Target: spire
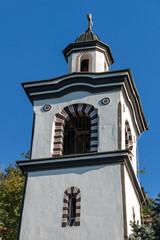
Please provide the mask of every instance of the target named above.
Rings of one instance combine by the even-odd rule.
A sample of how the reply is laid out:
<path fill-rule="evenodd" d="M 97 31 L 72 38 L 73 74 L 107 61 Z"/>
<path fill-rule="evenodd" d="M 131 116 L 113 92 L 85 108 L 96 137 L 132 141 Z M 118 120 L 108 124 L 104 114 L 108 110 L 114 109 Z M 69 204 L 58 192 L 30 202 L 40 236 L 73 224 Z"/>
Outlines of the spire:
<path fill-rule="evenodd" d="M 99 38 L 92 30 L 93 23 L 92 20 L 92 14 L 90 13 L 85 16 L 87 16 L 88 24 L 88 29 L 86 30 L 87 31 L 81 34 L 80 35 L 76 40 L 75 42 L 77 43 L 82 42 L 92 41 L 99 40 Z"/>
<path fill-rule="evenodd" d="M 89 31 L 93 30 L 91 28 L 93 25 L 92 18 L 92 14 L 90 13 L 91 14 L 87 14 L 88 24 L 88 31 Z"/>
<path fill-rule="evenodd" d="M 84 72 L 84 70 L 90 72 L 105 72 L 109 71 L 110 66 L 114 61 L 110 48 L 108 45 L 100 41 L 99 37 L 93 32 L 92 28 L 93 24 L 92 19 L 92 15 L 90 12 L 88 15 L 87 13 L 88 26 L 87 30 L 79 35 L 75 42 L 68 45 L 63 51 L 63 53 L 68 63 L 68 73 L 77 72 Z"/>

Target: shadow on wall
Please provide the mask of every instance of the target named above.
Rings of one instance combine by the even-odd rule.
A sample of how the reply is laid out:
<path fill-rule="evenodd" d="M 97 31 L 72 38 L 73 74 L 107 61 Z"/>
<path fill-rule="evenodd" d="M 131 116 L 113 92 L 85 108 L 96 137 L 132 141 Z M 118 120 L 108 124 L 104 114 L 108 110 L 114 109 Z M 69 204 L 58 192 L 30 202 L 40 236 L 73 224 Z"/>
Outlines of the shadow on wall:
<path fill-rule="evenodd" d="M 84 173 L 91 171 L 95 171 L 103 168 L 107 165 L 104 165 L 100 166 L 89 167 L 75 168 L 68 169 L 54 170 L 49 170 L 45 171 L 37 172 L 32 173 L 32 177 L 46 176 L 55 175 L 73 174 L 78 174 L 78 175 L 82 174 L 86 174 Z M 109 166 L 108 164 L 107 166 Z M 112 166 L 113 168 L 113 165 Z"/>

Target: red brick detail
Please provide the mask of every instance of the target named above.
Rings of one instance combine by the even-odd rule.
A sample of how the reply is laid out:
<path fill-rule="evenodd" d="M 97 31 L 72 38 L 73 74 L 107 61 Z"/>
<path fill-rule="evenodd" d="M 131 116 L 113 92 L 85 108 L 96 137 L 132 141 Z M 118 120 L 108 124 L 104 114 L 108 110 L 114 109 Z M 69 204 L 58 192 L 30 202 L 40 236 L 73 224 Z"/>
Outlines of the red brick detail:
<path fill-rule="evenodd" d="M 130 126 L 128 120 L 126 120 L 125 123 L 125 148 L 129 149 L 131 151 L 133 149 L 133 145 L 132 134 Z"/>
<path fill-rule="evenodd" d="M 81 194 L 80 190 L 76 187 L 72 186 L 73 187 L 67 188 L 67 189 L 64 193 L 63 201 L 63 205 L 62 222 L 62 227 L 81 226 L 80 225 L 80 220 L 81 204 Z M 71 222 L 71 219 L 69 219 L 69 201 L 70 197 L 75 197 L 76 199 L 75 213 L 75 217 L 74 221 Z"/>
<path fill-rule="evenodd" d="M 80 64 L 81 60 L 80 62 L 82 56 L 84 55 L 88 56 L 89 62 L 89 72 L 92 72 L 92 54 L 87 52 L 82 52 L 77 56 L 76 61 L 76 72 L 80 72 Z"/>
<path fill-rule="evenodd" d="M 53 155 L 57 155 L 59 156 L 63 154 L 63 135 L 65 124 L 72 118 L 77 116 L 86 116 L 90 118 L 91 120 L 91 137 L 90 148 L 90 152 L 97 152 L 98 144 L 98 116 L 97 109 L 95 109 L 92 105 L 88 104 L 84 104 L 80 103 L 81 104 L 75 104 L 65 107 L 66 108 L 60 110 L 55 116 L 55 127 L 54 131 L 53 148 Z"/>

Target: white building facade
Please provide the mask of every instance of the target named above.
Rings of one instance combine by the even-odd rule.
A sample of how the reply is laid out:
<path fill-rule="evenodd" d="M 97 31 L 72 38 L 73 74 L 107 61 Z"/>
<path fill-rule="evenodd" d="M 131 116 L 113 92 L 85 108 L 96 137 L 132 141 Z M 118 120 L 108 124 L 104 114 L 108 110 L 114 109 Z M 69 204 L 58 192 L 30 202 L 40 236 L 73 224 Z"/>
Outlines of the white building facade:
<path fill-rule="evenodd" d="M 136 140 L 139 134 L 146 130 L 147 126 L 139 98 L 130 69 L 109 71 L 109 67 L 114 62 L 109 45 L 101 42 L 96 34 L 89 27 L 86 32 L 80 35 L 75 42 L 66 47 L 63 52 L 68 64 L 68 74 L 54 79 L 23 83 L 22 84 L 33 106 L 34 118 L 32 138 L 31 159 L 17 162 L 26 177 L 26 184 L 18 239 L 22 240 L 49 239 L 74 239 L 78 240 L 85 239 L 119 240 L 127 239 L 131 232 L 130 221 L 141 221 L 140 214 L 141 205 L 145 203 L 145 198 L 137 177 Z"/>

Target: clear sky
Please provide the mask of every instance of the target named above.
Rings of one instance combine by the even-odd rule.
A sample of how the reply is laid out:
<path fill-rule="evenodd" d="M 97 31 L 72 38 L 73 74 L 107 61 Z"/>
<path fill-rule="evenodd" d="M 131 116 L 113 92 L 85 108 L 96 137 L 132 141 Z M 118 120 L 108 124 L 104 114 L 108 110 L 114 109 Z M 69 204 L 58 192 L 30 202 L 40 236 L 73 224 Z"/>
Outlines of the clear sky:
<path fill-rule="evenodd" d="M 3 169 L 7 167 L 9 163 L 13 163 L 20 158 L 20 153 L 28 151 L 30 147 L 33 115 L 32 110 L 32 106 L 27 97 L 20 83 L 28 81 L 53 78 L 67 73 L 67 65 L 63 55 L 62 51 L 69 43 L 74 42 L 79 35 L 87 29 L 87 22 L 86 13 L 92 13 L 93 17 L 93 31 L 99 36 L 100 40 L 110 46 L 115 61 L 110 70 L 116 70 L 120 69 L 131 68 L 137 89 L 139 93 L 145 116 L 150 128 L 138 139 L 138 154 L 141 168 L 146 166 L 146 174 L 142 176 L 140 180 L 142 185 L 151 197 L 155 197 L 160 190 L 160 159 L 159 155 L 160 145 L 160 131 L 159 127 L 160 123 L 160 102 L 159 98 L 160 84 L 160 78 L 159 74 L 160 64 L 160 1 L 158 0 L 93 0 L 80 0 L 82 1 L 64 0 L 59 1 L 51 0 L 6 0 L 0 2 L 0 101 L 1 105 L 0 112 L 0 167 Z"/>

